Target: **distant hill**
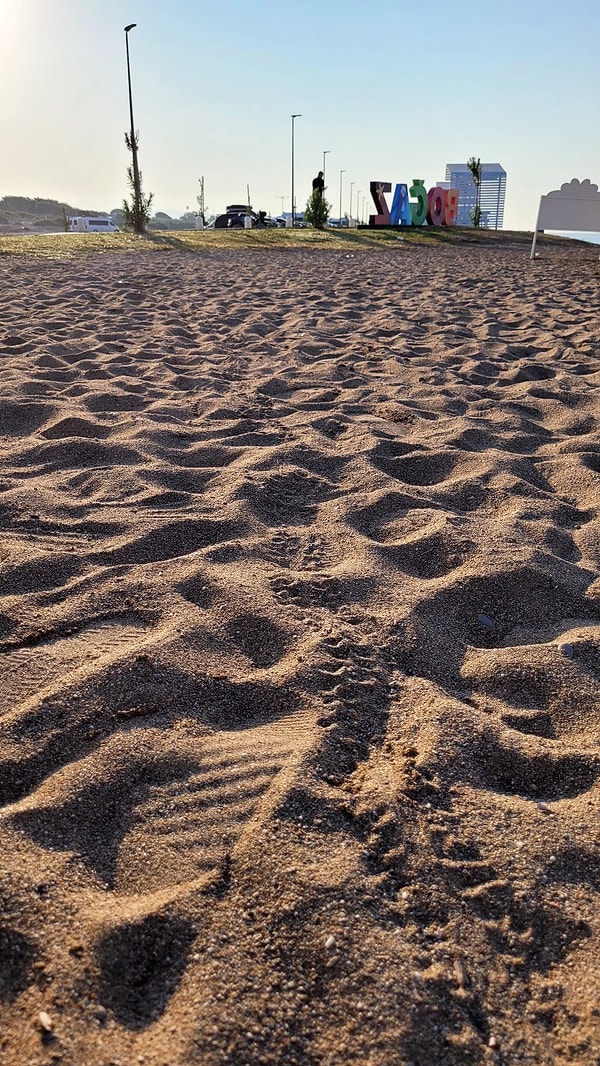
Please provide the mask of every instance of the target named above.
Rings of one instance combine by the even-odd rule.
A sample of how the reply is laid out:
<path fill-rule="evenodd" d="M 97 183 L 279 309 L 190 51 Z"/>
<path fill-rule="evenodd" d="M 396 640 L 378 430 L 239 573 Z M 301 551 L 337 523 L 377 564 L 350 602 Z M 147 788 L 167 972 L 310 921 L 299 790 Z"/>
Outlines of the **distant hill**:
<path fill-rule="evenodd" d="M 0 231 L 5 232 L 41 231 L 48 232 L 65 230 L 65 218 L 74 215 L 88 215 L 93 216 L 106 215 L 107 212 L 94 209 L 75 207 L 67 203 L 38 197 L 34 198 L 12 195 L 0 197 Z M 121 211 L 116 209 L 111 213 L 121 217 Z"/>
<path fill-rule="evenodd" d="M 105 216 L 109 214 L 120 228 L 123 223 L 123 213 L 120 207 L 107 212 L 96 209 L 77 207 L 67 203 L 39 197 L 32 198 L 14 195 L 8 195 L 0 198 L 0 233 L 47 233 L 64 231 L 66 227 L 65 219 L 71 216 Z M 187 212 L 179 219 L 173 219 L 165 212 L 156 212 L 150 223 L 150 228 L 154 230 L 191 229 L 195 228 L 195 212 Z"/>

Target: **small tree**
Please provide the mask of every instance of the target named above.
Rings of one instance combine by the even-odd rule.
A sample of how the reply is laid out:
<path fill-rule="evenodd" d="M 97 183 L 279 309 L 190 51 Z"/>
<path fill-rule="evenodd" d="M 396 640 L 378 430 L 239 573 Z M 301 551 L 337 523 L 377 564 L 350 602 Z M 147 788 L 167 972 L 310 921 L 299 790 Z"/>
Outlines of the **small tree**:
<path fill-rule="evenodd" d="M 140 192 L 139 203 L 136 197 L 136 190 L 133 166 L 129 166 L 127 170 L 128 183 L 132 191 L 131 205 L 124 199 L 122 207 L 125 226 L 132 229 L 139 234 L 144 233 L 150 219 L 150 210 L 153 199 L 153 193 L 144 196 L 141 186 L 142 176 L 139 171 L 139 182 Z M 134 156 L 134 146 L 129 134 L 125 132 L 125 142 L 128 149 Z M 136 152 L 138 147 L 136 138 L 135 147 Z"/>
<path fill-rule="evenodd" d="M 482 175 L 482 165 L 479 158 L 471 157 L 467 162 L 467 166 L 471 173 L 474 184 L 476 188 L 476 204 L 471 213 L 471 217 L 474 227 L 479 227 L 481 222 L 480 194 Z"/>
<path fill-rule="evenodd" d="M 304 220 L 317 229 L 323 229 L 332 206 L 326 200 L 319 189 L 314 189 L 306 205 L 304 213 Z"/>

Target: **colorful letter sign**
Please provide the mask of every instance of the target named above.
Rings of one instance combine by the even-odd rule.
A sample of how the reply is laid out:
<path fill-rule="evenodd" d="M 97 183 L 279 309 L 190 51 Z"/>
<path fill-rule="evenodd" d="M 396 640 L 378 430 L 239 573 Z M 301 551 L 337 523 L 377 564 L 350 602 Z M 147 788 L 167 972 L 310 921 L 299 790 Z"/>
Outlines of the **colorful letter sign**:
<path fill-rule="evenodd" d="M 388 207 L 385 194 L 391 192 L 392 187 L 390 182 L 370 182 L 370 189 L 377 213 L 370 216 L 369 226 L 409 225 L 421 226 L 426 223 L 435 226 L 451 226 L 456 225 L 459 191 L 455 189 L 445 189 L 439 186 L 432 187 L 428 193 L 422 179 L 414 179 L 410 189 L 403 183 L 396 184 L 391 210 Z"/>
<path fill-rule="evenodd" d="M 370 191 L 378 213 L 374 216 L 370 216 L 370 225 L 390 225 L 390 214 L 385 197 L 385 193 L 391 191 L 391 184 L 388 182 L 370 182 Z"/>
<path fill-rule="evenodd" d="M 392 206 L 390 213 L 390 220 L 392 225 L 411 225 L 411 210 L 408 189 L 406 184 L 397 184 L 395 190 Z"/>

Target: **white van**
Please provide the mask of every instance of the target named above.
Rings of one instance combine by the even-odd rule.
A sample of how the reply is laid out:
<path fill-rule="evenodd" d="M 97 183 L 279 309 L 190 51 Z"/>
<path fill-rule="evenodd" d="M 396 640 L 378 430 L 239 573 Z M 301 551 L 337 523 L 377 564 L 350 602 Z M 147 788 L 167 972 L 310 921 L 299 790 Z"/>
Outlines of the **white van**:
<path fill-rule="evenodd" d="M 69 232 L 98 232 L 111 233 L 120 232 L 119 228 L 111 217 L 105 216 L 71 216 L 69 219 Z"/>

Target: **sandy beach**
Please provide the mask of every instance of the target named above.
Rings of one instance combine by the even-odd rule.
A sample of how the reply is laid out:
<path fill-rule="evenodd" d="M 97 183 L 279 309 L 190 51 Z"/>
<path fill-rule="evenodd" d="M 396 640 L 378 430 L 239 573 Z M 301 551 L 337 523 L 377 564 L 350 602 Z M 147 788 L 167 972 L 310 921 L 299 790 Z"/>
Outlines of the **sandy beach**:
<path fill-rule="evenodd" d="M 69 262 L 0 256 L 0 1061 L 7 1066 L 458 1066 L 600 1062 L 600 442 L 599 250 L 559 244 L 530 264 L 527 249 L 505 243 L 346 250 L 306 249 L 95 255 Z"/>

